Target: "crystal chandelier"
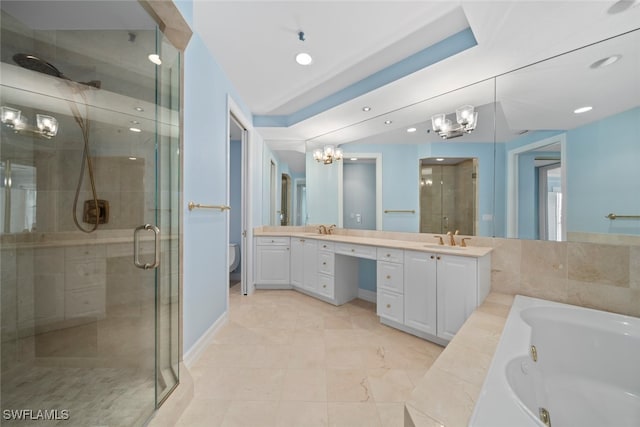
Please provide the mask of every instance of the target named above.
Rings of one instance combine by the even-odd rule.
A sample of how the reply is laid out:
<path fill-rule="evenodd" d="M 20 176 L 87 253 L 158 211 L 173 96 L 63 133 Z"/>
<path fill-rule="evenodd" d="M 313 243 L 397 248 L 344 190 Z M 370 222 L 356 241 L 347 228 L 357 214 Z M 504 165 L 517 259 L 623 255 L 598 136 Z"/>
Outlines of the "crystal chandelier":
<path fill-rule="evenodd" d="M 433 130 L 437 133 L 444 139 L 448 139 L 461 136 L 465 133 L 471 133 L 476 127 L 478 117 L 478 113 L 472 105 L 465 105 L 456 109 L 456 123 L 453 123 L 452 120 L 448 119 L 444 113 L 434 115 L 431 119 Z"/>
<path fill-rule="evenodd" d="M 317 162 L 322 163 L 326 165 L 331 164 L 335 161 L 342 160 L 343 156 L 342 150 L 332 145 L 328 145 L 321 149 L 316 149 L 314 152 L 313 157 Z"/>

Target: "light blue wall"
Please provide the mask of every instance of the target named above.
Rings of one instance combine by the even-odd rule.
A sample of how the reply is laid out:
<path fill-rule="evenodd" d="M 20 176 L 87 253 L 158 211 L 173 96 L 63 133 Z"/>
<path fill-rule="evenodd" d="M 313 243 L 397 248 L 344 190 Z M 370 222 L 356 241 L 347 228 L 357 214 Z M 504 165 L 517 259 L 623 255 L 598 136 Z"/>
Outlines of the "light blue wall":
<path fill-rule="evenodd" d="M 307 152 L 306 157 L 307 208 L 309 217 L 308 224 L 337 224 L 338 220 L 338 169 L 337 164 L 326 165 L 319 163 L 313 159 L 313 153 Z"/>
<path fill-rule="evenodd" d="M 227 131 L 227 96 L 231 95 L 247 118 L 251 119 L 251 113 L 244 105 L 226 75 L 204 44 L 198 33 L 194 32 L 184 55 L 184 201 L 191 200 L 202 203 L 221 204 L 227 202 Z M 183 352 L 188 351 L 227 309 L 228 269 L 226 261 L 228 247 L 226 239 L 228 226 L 227 215 L 213 210 L 196 210 L 189 212 L 185 205 L 183 210 L 184 238 L 183 278 Z M 177 6 L 193 29 L 193 3 L 189 1 L 177 1 Z"/>
<path fill-rule="evenodd" d="M 373 292 L 377 292 L 377 264 L 375 260 L 363 259 L 359 259 L 359 288 Z"/>
<path fill-rule="evenodd" d="M 638 107 L 591 124 L 586 125 L 567 132 L 567 232 L 578 232 L 640 234 L 640 220 L 617 220 L 613 221 L 603 218 L 611 212 L 621 215 L 640 215 L 640 107 Z"/>
<path fill-rule="evenodd" d="M 376 177 L 376 168 L 375 163 L 369 163 L 356 162 L 352 163 L 344 163 L 343 168 L 343 228 L 374 230 L 376 229 L 376 193 L 375 189 Z M 356 215 L 359 215 L 359 223 Z"/>

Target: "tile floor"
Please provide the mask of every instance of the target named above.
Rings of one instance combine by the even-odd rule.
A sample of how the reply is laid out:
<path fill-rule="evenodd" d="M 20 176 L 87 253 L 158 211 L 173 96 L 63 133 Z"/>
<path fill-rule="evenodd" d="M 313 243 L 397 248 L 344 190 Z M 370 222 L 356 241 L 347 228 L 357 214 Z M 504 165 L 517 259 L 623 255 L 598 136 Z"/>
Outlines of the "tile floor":
<path fill-rule="evenodd" d="M 214 340 L 190 370 L 195 382 L 195 396 L 176 425 L 183 427 L 207 426 L 288 427 L 340 426 L 351 427 L 402 427 L 404 423 L 404 405 L 415 385 L 442 351 L 442 347 L 380 324 L 373 304 L 360 300 L 336 307 L 294 291 L 259 291 L 248 297 L 239 295 L 239 284 L 231 287 L 229 321 L 217 334 Z"/>

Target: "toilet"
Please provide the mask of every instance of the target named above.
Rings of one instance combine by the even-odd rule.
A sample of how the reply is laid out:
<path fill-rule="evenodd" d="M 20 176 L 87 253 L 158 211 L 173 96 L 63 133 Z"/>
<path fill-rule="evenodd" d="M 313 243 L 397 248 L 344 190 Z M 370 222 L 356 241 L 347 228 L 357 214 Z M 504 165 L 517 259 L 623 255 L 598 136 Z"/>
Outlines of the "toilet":
<path fill-rule="evenodd" d="M 240 261 L 240 249 L 238 245 L 238 244 L 233 243 L 229 243 L 229 272 L 233 272 L 238 266 Z"/>

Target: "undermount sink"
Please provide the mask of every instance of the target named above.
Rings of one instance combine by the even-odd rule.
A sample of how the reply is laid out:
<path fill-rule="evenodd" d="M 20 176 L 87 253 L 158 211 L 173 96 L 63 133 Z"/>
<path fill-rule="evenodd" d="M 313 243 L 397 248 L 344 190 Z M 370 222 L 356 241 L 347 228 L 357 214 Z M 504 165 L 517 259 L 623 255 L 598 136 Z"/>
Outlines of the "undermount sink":
<path fill-rule="evenodd" d="M 460 250 L 464 250 L 468 249 L 466 247 L 454 246 L 449 246 L 434 244 L 427 244 L 423 246 L 425 247 L 432 248 L 438 248 L 446 250 L 452 250 L 456 251 Z"/>

